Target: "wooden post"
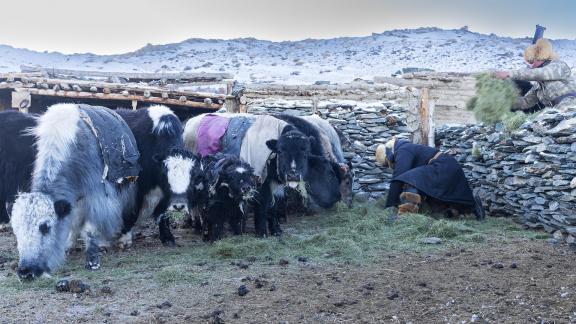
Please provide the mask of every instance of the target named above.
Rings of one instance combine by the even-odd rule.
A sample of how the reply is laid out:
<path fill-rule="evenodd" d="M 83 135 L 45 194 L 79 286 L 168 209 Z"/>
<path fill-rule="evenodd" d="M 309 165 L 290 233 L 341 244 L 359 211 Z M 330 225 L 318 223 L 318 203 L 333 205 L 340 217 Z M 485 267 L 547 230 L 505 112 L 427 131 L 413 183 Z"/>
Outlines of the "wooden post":
<path fill-rule="evenodd" d="M 28 92 L 24 91 L 20 91 L 18 92 L 12 92 L 12 105 L 11 103 L 12 108 L 17 108 L 21 112 L 28 113 L 28 111 L 31 105 L 31 94 Z"/>
<path fill-rule="evenodd" d="M 231 81 L 226 82 L 227 89 L 226 92 L 227 95 L 231 95 L 232 93 L 232 89 L 234 80 L 233 82 L 233 80 Z"/>
<path fill-rule="evenodd" d="M 421 90 L 419 110 L 420 114 L 420 144 L 426 145 L 428 141 L 428 137 L 430 129 L 429 126 L 429 89 L 423 88 Z"/>
<path fill-rule="evenodd" d="M 225 104 L 227 113 L 235 113 L 239 112 L 239 102 L 238 98 L 232 97 L 231 98 L 227 98 Z"/>
<path fill-rule="evenodd" d="M 434 120 L 435 104 L 437 98 L 433 98 L 433 99 L 429 101 L 429 105 L 428 126 L 429 126 L 428 133 L 428 139 L 427 137 L 428 146 L 433 147 L 435 147 L 435 124 Z"/>
<path fill-rule="evenodd" d="M 132 100 L 132 109 L 134 110 L 138 109 L 137 108 L 138 101 L 136 100 Z"/>
<path fill-rule="evenodd" d="M 239 98 L 239 107 L 238 112 L 243 113 L 247 113 L 247 105 L 246 107 L 247 101 L 247 97 L 245 96 L 243 96 Z"/>

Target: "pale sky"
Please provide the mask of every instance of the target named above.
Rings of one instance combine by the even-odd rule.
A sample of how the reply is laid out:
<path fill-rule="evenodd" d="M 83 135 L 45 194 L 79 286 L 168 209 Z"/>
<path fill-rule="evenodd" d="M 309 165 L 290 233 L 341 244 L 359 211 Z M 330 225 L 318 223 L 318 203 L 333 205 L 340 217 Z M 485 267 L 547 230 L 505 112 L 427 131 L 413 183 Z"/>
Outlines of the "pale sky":
<path fill-rule="evenodd" d="M 189 38 L 207 38 L 228 39 L 246 37 L 277 41 L 348 36 L 363 36 L 394 29 L 426 27 L 430 26 L 451 29 L 468 25 L 471 31 L 517 37 L 532 36 L 536 23 L 547 27 L 545 37 L 576 39 L 576 0 L 321 0 L 212 0 L 208 1 L 192 0 L 133 0 L 129 1 L 115 0 L 84 1 L 80 0 L 19 0 L 15 1 L 2 1 L 2 16 L 0 20 L 0 44 L 43 51 L 57 51 L 65 53 L 78 53 L 117 54 L 135 50 L 147 44 L 162 44 L 179 42 Z"/>

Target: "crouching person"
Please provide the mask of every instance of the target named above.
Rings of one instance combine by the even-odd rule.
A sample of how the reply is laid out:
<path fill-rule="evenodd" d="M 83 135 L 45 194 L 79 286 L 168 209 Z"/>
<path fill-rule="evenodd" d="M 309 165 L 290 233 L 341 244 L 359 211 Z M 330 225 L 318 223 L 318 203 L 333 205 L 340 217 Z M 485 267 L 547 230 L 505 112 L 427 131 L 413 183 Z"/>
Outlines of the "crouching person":
<path fill-rule="evenodd" d="M 384 145 L 378 145 L 376 152 L 376 163 L 393 169 L 393 176 L 385 207 L 392 207 L 397 206 L 399 214 L 406 213 L 415 213 L 419 211 L 422 203 L 425 198 L 440 202 L 451 206 L 454 212 L 472 209 L 478 220 L 484 219 L 484 211 L 478 198 L 474 196 L 467 180 L 459 163 L 451 156 L 443 153 L 432 147 L 411 143 L 407 141 L 393 138 Z"/>

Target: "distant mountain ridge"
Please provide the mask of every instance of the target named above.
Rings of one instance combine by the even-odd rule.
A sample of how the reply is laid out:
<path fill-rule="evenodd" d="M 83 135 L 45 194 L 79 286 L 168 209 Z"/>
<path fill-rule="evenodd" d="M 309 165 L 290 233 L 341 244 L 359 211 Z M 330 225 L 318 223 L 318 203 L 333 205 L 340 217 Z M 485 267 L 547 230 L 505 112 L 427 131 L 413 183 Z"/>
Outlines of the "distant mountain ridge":
<path fill-rule="evenodd" d="M 430 27 L 426 28 L 394 30 L 363 37 L 344 37 L 328 39 L 276 42 L 247 38 L 228 40 L 190 39 L 178 43 L 162 45 L 148 45 L 133 52 L 115 55 L 73 54 L 67 55 L 55 52 L 39 52 L 0 45 L 0 72 L 19 71 L 21 65 L 37 65 L 53 68 L 105 71 L 142 72 L 226 72 L 234 74 L 239 81 L 293 84 L 306 84 L 318 81 L 329 81 L 333 83 L 349 82 L 357 78 L 371 79 L 375 76 L 387 76 L 404 67 L 428 68 L 438 71 L 461 72 L 474 72 L 492 69 L 518 68 L 523 65 L 522 52 L 531 41 L 531 37 L 521 38 L 502 37 L 493 34 L 487 35 L 469 31 L 465 28 L 448 30 Z M 576 40 L 552 40 L 556 50 L 562 59 L 574 68 L 576 64 Z"/>

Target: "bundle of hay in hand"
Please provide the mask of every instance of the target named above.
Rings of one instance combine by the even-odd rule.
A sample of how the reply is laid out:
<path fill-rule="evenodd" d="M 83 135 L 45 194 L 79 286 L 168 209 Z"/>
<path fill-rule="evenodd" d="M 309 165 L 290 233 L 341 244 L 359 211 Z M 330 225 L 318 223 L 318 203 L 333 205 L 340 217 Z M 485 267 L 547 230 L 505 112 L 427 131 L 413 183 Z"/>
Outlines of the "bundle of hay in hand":
<path fill-rule="evenodd" d="M 527 117 L 523 112 L 512 112 L 511 108 L 515 100 L 519 94 L 518 90 L 511 80 L 501 80 L 494 78 L 490 73 L 485 73 L 476 76 L 477 81 L 476 86 L 476 96 L 470 99 L 467 104 L 467 109 L 473 111 L 477 120 L 492 125 L 499 123 L 503 123 L 508 130 L 512 130 L 516 129 L 522 125 Z"/>

